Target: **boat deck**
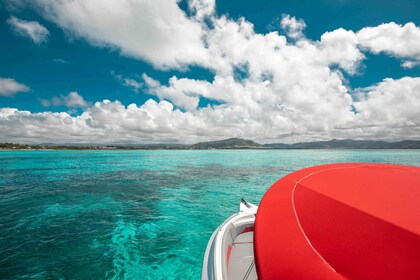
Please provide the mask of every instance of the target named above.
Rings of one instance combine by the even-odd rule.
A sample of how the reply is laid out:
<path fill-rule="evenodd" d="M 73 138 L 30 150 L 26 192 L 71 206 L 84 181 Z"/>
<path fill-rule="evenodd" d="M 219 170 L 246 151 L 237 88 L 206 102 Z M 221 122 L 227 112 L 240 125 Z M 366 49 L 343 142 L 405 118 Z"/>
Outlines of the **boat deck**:
<path fill-rule="evenodd" d="M 228 260 L 228 271 L 229 279 L 252 280 L 256 280 L 257 276 L 254 257 L 253 238 L 253 231 L 250 231 L 239 234 L 234 240 Z"/>

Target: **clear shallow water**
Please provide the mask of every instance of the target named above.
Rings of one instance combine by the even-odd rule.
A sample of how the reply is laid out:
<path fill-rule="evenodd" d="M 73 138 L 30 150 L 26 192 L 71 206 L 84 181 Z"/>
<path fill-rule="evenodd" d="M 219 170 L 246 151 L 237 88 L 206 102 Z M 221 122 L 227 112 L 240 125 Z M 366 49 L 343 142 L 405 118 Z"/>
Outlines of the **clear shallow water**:
<path fill-rule="evenodd" d="M 267 151 L 251 150 L 214 150 L 210 151 L 0 151 L 0 279 L 85 279 L 89 278 L 110 279 L 200 279 L 203 254 L 209 237 L 213 231 L 227 216 L 236 211 L 241 196 L 252 202 L 258 203 L 265 192 L 275 181 L 290 172 L 305 167 L 325 163 L 355 161 L 394 163 L 420 166 L 420 150 L 271 150 Z"/>

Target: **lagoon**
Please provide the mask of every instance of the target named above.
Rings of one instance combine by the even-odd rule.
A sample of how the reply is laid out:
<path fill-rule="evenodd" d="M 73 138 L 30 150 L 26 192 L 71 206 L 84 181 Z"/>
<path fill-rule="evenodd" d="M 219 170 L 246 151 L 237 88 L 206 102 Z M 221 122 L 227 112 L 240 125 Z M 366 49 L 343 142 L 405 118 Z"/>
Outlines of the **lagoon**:
<path fill-rule="evenodd" d="M 420 150 L 196 150 L 74 151 L 0 151 L 0 252 L 0 279 L 28 278 L 33 279 L 84 279 L 88 278 L 111 279 L 200 279 L 202 258 L 208 239 L 213 231 L 223 220 L 236 211 L 241 197 L 253 203 L 258 203 L 268 188 L 281 177 L 298 169 L 319 164 L 341 162 L 378 162 L 420 166 Z"/>

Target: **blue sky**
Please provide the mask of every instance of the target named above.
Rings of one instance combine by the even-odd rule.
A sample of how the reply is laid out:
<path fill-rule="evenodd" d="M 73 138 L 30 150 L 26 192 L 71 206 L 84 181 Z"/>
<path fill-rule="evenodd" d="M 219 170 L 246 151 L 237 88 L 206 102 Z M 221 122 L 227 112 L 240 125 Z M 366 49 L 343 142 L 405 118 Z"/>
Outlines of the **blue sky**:
<path fill-rule="evenodd" d="M 33 142 L 130 142 L 138 143 L 161 142 L 191 142 L 232 137 L 242 137 L 264 142 L 290 142 L 344 138 L 396 140 L 420 138 L 419 119 L 416 112 L 400 114 L 396 108 L 419 108 L 420 43 L 419 39 L 420 5 L 418 1 L 353 1 L 349 0 L 297 1 L 222 1 L 203 0 L 176 2 L 137 0 L 118 4 L 107 1 L 70 2 L 7 0 L 0 3 L 0 108 L 4 109 L 0 115 L 1 141 Z M 155 116 L 155 109 L 142 108 L 150 99 L 154 105 L 171 113 Z M 271 43 L 281 45 L 274 48 L 282 54 L 272 53 L 272 60 L 264 49 Z M 111 15 L 113 22 L 102 24 L 111 8 L 123 12 Z M 109 121 L 114 111 L 118 111 L 121 124 Z M 330 41 L 320 39 L 327 32 L 335 34 Z M 41 32 L 31 37 L 25 26 Z M 95 101 L 103 115 L 95 115 Z M 128 109 L 129 104 L 135 104 L 135 113 Z M 68 134 L 68 125 L 74 133 Z M 112 135 L 104 141 L 103 135 Z M 236 51 L 246 47 L 246 52 Z M 231 38 L 245 37 L 236 41 Z"/>

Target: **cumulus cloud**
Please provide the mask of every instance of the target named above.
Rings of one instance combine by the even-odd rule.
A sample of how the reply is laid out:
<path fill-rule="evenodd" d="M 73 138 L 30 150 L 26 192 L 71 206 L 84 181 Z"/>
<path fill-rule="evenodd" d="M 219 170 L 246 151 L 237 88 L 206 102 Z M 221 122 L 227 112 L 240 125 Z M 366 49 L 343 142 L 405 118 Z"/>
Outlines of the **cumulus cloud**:
<path fill-rule="evenodd" d="M 384 52 L 400 57 L 415 57 L 420 58 L 420 28 L 413 23 L 409 23 L 402 25 L 391 22 L 392 23 L 387 23 L 374 27 L 366 27 L 357 32 L 357 37 L 360 44 L 374 53 Z"/>
<path fill-rule="evenodd" d="M 66 112 L 56 113 L 49 112 L 35 113 L 9 108 L 0 108 L 0 130 L 4 132 L 0 136 L 0 142 L 8 140 L 20 142 L 35 142 L 43 141 L 46 137 L 52 141 L 58 142 L 100 142 L 104 143 L 127 142 L 131 141 L 136 142 L 140 139 L 149 142 L 159 142 L 163 139 L 169 139 L 175 142 L 179 137 L 173 134 L 174 129 L 180 129 L 180 134 L 187 128 L 197 127 L 198 123 L 193 119 L 191 114 L 173 110 L 173 106 L 165 101 L 157 102 L 150 100 L 138 108 L 134 103 L 126 107 L 117 101 L 113 102 L 105 100 L 96 103 L 79 116 L 73 117 Z M 185 124 L 184 128 L 180 127 L 181 121 Z"/>
<path fill-rule="evenodd" d="M 205 63 L 207 56 L 202 39 L 203 33 L 203 26 L 195 19 L 191 19 L 177 6 L 178 0 L 123 0 L 119 1 L 107 0 L 94 0 L 90 1 L 78 0 L 35 0 L 30 4 L 35 5 L 45 18 L 55 23 L 63 29 L 71 36 L 82 38 L 94 45 L 119 50 L 123 55 L 143 59 L 160 68 L 173 67 L 177 68 L 192 64 L 200 64 Z M 191 7 L 195 9 L 201 17 L 211 11 L 212 7 L 211 1 L 197 0 L 191 2 Z"/>
<path fill-rule="evenodd" d="M 412 68 L 420 64 L 420 28 L 413 23 L 408 23 L 404 25 L 397 24 L 393 22 L 385 23 L 375 27 L 367 27 L 357 32 L 358 41 L 362 48 L 366 48 L 367 49 L 375 54 L 383 52 L 396 57 L 408 59 L 401 65 L 405 68 Z"/>
<path fill-rule="evenodd" d="M 420 129 L 420 120 L 419 116 L 420 100 L 420 78 L 405 77 L 397 80 L 390 78 L 385 79 L 376 85 L 360 90 L 359 93 L 360 100 L 354 103 L 354 106 L 359 113 L 358 118 L 359 123 L 368 125 L 381 126 L 389 132 L 393 129 L 412 127 L 417 134 Z"/>
<path fill-rule="evenodd" d="M 298 39 L 303 37 L 303 31 L 306 27 L 306 26 L 305 22 L 301 19 L 296 19 L 296 18 L 286 14 L 283 14 L 282 17 L 280 24 L 282 29 L 284 29 L 289 37 L 293 39 Z"/>
<path fill-rule="evenodd" d="M 409 61 L 411 60 L 407 61 L 406 61 L 402 63 L 402 67 L 405 68 L 409 69 L 420 66 L 420 60 L 414 61 Z"/>
<path fill-rule="evenodd" d="M 141 78 L 132 79 L 113 73 L 115 79 L 136 91 L 141 88 L 155 97 L 140 105 L 132 104 L 126 106 L 117 101 L 106 100 L 90 105 L 83 100 L 72 107 L 84 107 L 84 112 L 76 117 L 65 113 L 33 113 L 4 107 L 0 112 L 0 129 L 8 132 L 0 137 L 16 141 L 40 141 L 47 137 L 50 141 L 99 142 L 182 142 L 187 143 L 231 137 L 249 138 L 263 143 L 323 140 L 334 138 L 352 138 L 398 140 L 403 138 L 419 139 L 419 78 L 387 79 L 369 87 L 352 90 L 344 79 L 345 74 L 354 75 L 365 58 L 364 52 L 384 53 L 401 58 L 408 68 L 418 62 L 418 49 L 413 44 L 418 29 L 414 24 L 399 25 L 392 23 L 353 31 L 340 28 L 323 34 L 319 40 L 307 39 L 303 32 L 306 26 L 304 21 L 284 14 L 280 23 L 286 37 L 275 31 L 264 34 L 255 32 L 253 24 L 244 18 L 235 19 L 215 15 L 214 1 L 205 0 L 189 1 L 190 16 L 178 8 L 176 0 L 162 1 L 135 0 L 127 1 L 35 0 L 44 15 L 74 36 L 86 39 L 94 45 L 119 49 L 121 53 L 145 60 L 160 68 L 177 68 L 195 64 L 211 70 L 214 75 L 212 80 L 190 79 L 187 72 L 170 78 L 166 83 L 145 72 Z M 60 96 L 55 99 L 40 101 L 49 106 L 65 105 L 68 96 Z M 213 105 L 199 107 L 201 100 Z M 211 20 L 211 27 L 204 24 L 206 20 Z M 403 41 L 391 45 L 392 40 Z"/>
<path fill-rule="evenodd" d="M 40 44 L 46 42 L 50 33 L 49 32 L 44 26 L 39 23 L 35 21 L 28 21 L 20 19 L 16 17 L 12 16 L 7 21 L 7 22 L 16 33 L 23 36 L 28 37 L 33 40 L 36 44 Z"/>
<path fill-rule="evenodd" d="M 76 92 L 71 92 L 67 95 L 64 95 L 56 96 L 49 100 L 47 99 L 40 99 L 40 102 L 43 106 L 48 107 L 52 106 L 56 107 L 61 106 L 65 106 L 69 108 L 85 108 L 90 105 L 90 103 L 84 100 L 84 98 Z"/>
<path fill-rule="evenodd" d="M 403 78 L 398 80 L 388 79 L 368 88 L 358 89 L 360 97 L 353 103 L 358 113 L 351 112 L 348 106 L 353 102 L 344 96 L 336 96 L 336 100 L 328 101 L 333 95 L 325 99 L 328 104 L 323 105 L 318 109 L 310 104 L 297 100 L 295 104 L 289 103 L 272 104 L 268 109 L 266 105 L 258 107 L 258 102 L 242 107 L 240 103 L 201 108 L 191 112 L 178 110 L 169 102 L 164 100 L 157 102 L 151 99 L 140 106 L 133 104 L 125 106 L 118 101 L 112 102 L 108 100 L 96 103 L 77 116 L 72 116 L 67 113 L 54 113 L 50 112 L 36 113 L 9 108 L 0 108 L 0 141 L 10 141 L 34 143 L 44 141 L 67 142 L 135 143 L 172 142 L 193 143 L 198 141 L 223 138 L 229 136 L 243 137 L 268 142 L 281 140 L 287 142 L 331 139 L 331 137 L 348 138 L 397 140 L 402 138 L 417 139 L 420 131 L 420 120 L 417 115 L 420 104 L 420 78 Z M 257 89 L 243 87 L 248 93 Z M 332 105 L 342 108 L 336 111 Z M 268 89 L 260 95 L 269 94 Z M 347 111 L 347 115 L 343 116 L 342 110 Z M 262 84 L 258 91 L 262 89 L 266 85 Z"/>
<path fill-rule="evenodd" d="M 214 14 L 215 10 L 215 0 L 189 0 L 189 2 L 188 2 L 190 10 L 194 12 L 195 13 L 195 17 L 200 20 L 206 17 L 208 17 Z"/>
<path fill-rule="evenodd" d="M 365 57 L 363 53 L 359 50 L 357 37 L 353 31 L 350 31 L 340 28 L 330 32 L 324 33 L 321 37 L 320 44 L 322 51 L 321 56 L 327 61 L 329 65 L 338 65 L 344 70 L 351 74 L 355 74 L 360 61 L 362 61 Z"/>
<path fill-rule="evenodd" d="M 29 87 L 23 84 L 19 83 L 15 80 L 10 78 L 0 78 L 0 96 L 12 96 L 19 92 L 26 92 L 31 91 Z"/>
<path fill-rule="evenodd" d="M 159 81 L 153 79 L 145 74 L 143 74 L 143 78 L 148 88 L 148 92 L 158 97 L 162 100 L 170 100 L 174 104 L 179 107 L 190 111 L 197 109 L 199 102 L 199 95 L 197 92 L 204 86 L 209 83 L 206 81 L 200 81 L 185 79 L 180 80 L 173 76 L 169 81 L 170 86 L 162 86 Z"/>

